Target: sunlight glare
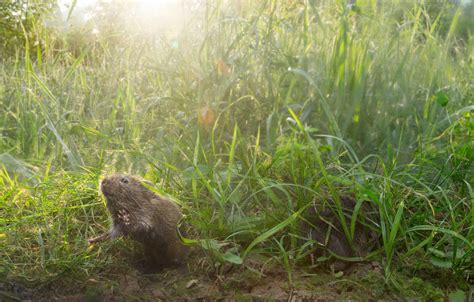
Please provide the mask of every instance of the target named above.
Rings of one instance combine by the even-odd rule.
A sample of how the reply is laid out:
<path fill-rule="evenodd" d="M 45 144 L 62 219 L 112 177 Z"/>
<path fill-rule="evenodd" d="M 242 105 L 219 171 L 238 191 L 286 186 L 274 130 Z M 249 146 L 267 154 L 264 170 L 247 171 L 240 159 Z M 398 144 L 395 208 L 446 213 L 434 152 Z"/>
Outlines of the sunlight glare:
<path fill-rule="evenodd" d="M 174 31 L 182 25 L 183 19 L 183 11 L 179 0 L 135 0 L 136 4 L 136 11 L 134 15 L 137 17 L 137 22 L 142 26 L 141 30 L 158 32 L 167 31 Z"/>
<path fill-rule="evenodd" d="M 152 33 L 175 32 L 183 25 L 184 19 L 183 0 L 129 0 L 119 2 L 127 8 L 123 16 L 126 20 L 125 21 L 131 25 L 129 29 L 137 32 Z M 73 10 L 72 17 L 67 22 L 72 25 L 80 25 L 89 21 L 95 12 L 98 12 L 107 7 L 100 4 L 113 5 L 118 2 L 111 1 L 89 0 L 78 0 Z M 72 4 L 74 0 L 59 0 L 58 4 L 62 21 L 65 22 Z"/>

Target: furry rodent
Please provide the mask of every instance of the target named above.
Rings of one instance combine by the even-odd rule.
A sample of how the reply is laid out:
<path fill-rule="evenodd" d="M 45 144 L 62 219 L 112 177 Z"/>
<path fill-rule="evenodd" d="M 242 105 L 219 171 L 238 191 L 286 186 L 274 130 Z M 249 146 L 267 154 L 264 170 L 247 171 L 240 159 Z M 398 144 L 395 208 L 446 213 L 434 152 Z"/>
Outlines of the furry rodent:
<path fill-rule="evenodd" d="M 365 257 L 373 250 L 377 242 L 376 234 L 369 227 L 373 221 L 375 215 L 370 211 L 370 207 L 365 203 L 362 204 L 359 210 L 352 243 L 348 241 L 337 213 L 334 201 L 330 199 L 323 203 L 319 201 L 313 203 L 306 213 L 306 222 L 303 223 L 303 236 L 316 242 L 313 253 L 316 257 L 336 255 L 344 258 Z M 350 229 L 351 225 L 351 220 L 356 204 L 355 199 L 351 196 L 341 196 L 339 199 L 347 227 Z M 344 261 L 335 257 L 333 264 L 334 270 L 346 270 L 350 268 L 351 262 Z"/>
<path fill-rule="evenodd" d="M 115 238 L 121 236 L 126 236 L 141 243 L 144 248 L 145 257 L 147 264 L 156 267 L 162 267 L 180 264 L 185 260 L 188 248 L 181 241 L 178 234 L 178 224 L 183 215 L 178 206 L 173 202 L 163 197 L 157 195 L 148 189 L 135 177 L 124 174 L 114 174 L 103 179 L 101 183 L 101 190 L 106 200 L 106 206 L 112 218 L 113 226 L 109 231 L 97 237 L 89 239 L 89 244 Z"/>

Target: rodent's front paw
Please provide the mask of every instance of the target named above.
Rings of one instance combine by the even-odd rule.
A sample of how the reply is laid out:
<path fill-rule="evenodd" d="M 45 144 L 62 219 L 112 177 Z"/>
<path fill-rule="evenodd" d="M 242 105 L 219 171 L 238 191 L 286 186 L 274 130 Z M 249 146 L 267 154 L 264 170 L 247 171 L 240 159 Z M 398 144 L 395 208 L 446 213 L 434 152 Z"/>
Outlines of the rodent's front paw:
<path fill-rule="evenodd" d="M 130 214 L 124 209 L 122 209 L 118 211 L 117 218 L 122 221 L 125 225 L 129 225 L 130 223 Z"/>

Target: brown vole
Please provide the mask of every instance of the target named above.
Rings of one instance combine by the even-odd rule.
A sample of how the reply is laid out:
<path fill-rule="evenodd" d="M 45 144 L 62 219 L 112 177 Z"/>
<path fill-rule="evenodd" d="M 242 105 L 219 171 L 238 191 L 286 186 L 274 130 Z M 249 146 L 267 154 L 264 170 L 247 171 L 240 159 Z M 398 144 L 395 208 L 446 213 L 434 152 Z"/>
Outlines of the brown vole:
<path fill-rule="evenodd" d="M 375 233 L 368 227 L 375 215 L 370 212 L 370 207 L 364 202 L 360 208 L 355 227 L 354 236 L 352 243 L 347 239 L 340 220 L 333 200 L 328 200 L 325 204 L 321 202 L 314 202 L 305 215 L 306 219 L 302 226 L 303 236 L 318 243 L 314 247 L 314 255 L 318 257 L 321 256 L 331 256 L 331 254 L 346 258 L 363 257 L 367 256 L 375 247 L 377 240 Z M 346 224 L 349 230 L 351 226 L 351 220 L 356 204 L 355 199 L 351 196 L 341 196 L 340 201 Z M 350 268 L 351 262 L 346 262 L 336 257 L 333 263 L 335 271 L 345 270 Z"/>
<path fill-rule="evenodd" d="M 101 190 L 106 200 L 106 204 L 112 218 L 113 226 L 109 231 L 97 237 L 89 239 L 89 243 L 93 243 L 103 241 L 121 236 L 126 236 L 143 244 L 147 264 L 156 267 L 163 267 L 182 263 L 187 254 L 187 247 L 180 240 L 177 227 L 182 215 L 178 206 L 173 202 L 163 197 L 157 195 L 145 187 L 138 179 L 126 174 L 114 174 L 103 179 L 101 183 Z"/>

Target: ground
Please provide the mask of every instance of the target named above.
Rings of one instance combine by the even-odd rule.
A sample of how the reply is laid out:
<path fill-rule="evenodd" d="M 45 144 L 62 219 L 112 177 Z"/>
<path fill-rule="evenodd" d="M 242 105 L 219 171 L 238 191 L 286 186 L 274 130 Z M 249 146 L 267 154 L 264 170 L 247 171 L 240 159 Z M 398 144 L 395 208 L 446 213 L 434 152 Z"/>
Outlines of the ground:
<path fill-rule="evenodd" d="M 241 266 L 215 265 L 208 262 L 208 257 L 194 253 L 190 257 L 186 265 L 178 268 L 165 269 L 155 273 L 147 274 L 128 263 L 120 267 L 113 265 L 106 267 L 94 277 L 89 278 L 82 283 L 65 275 L 33 289 L 12 281 L 0 285 L 0 298 L 7 301 L 25 300 L 40 301 L 147 301 L 203 301 L 218 300 L 241 301 L 334 301 L 401 300 L 444 300 L 443 293 L 427 283 L 415 279 L 409 280 L 407 291 L 403 294 L 398 293 L 385 284 L 382 267 L 377 261 L 354 264 L 348 272 L 331 272 L 327 269 L 312 269 L 301 267 L 294 267 L 290 276 L 273 258 L 251 257 Z"/>

